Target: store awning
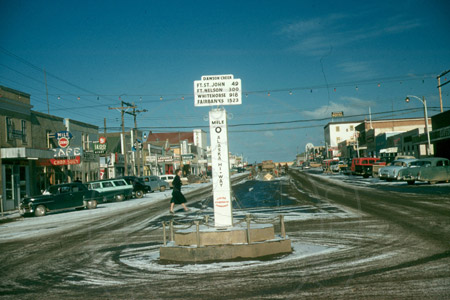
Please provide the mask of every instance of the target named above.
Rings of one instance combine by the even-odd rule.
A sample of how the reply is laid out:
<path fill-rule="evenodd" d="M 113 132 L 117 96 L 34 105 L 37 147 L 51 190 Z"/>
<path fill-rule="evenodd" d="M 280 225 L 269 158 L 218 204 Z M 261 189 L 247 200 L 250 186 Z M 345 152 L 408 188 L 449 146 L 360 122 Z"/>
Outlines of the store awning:
<path fill-rule="evenodd" d="M 22 147 L 20 148 L 1 148 L 1 158 L 4 159 L 29 159 L 33 160 L 42 159 L 49 159 L 53 158 L 54 154 L 54 152 L 50 150 L 35 149 Z"/>

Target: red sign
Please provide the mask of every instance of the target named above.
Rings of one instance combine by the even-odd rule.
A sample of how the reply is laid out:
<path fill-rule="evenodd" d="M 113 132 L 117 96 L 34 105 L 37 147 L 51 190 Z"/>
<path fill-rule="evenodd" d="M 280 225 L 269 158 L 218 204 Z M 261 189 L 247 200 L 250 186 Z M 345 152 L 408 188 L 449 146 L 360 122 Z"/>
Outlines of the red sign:
<path fill-rule="evenodd" d="M 106 142 L 106 137 L 100 137 L 99 140 L 100 145 L 101 144 L 105 144 Z"/>
<path fill-rule="evenodd" d="M 69 146 L 69 139 L 65 137 L 63 137 L 58 140 L 58 144 L 61 148 L 65 148 Z"/>
<path fill-rule="evenodd" d="M 76 158 L 70 159 L 50 159 L 50 163 L 53 165 L 73 165 L 80 164 L 81 160 L 81 157 L 79 156 L 74 157 Z"/>
<path fill-rule="evenodd" d="M 220 207 L 227 207 L 229 203 L 230 202 L 226 200 L 226 197 L 218 197 L 215 202 L 215 206 Z"/>

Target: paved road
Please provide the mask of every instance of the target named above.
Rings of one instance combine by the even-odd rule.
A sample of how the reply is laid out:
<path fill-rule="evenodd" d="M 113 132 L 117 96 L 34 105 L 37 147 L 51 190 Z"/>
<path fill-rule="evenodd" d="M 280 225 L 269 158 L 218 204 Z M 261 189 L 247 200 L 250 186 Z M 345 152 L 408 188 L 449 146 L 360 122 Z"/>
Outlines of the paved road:
<path fill-rule="evenodd" d="M 332 181 L 323 177 L 298 171 L 290 171 L 291 197 L 301 197 L 296 191 L 309 196 L 301 200 L 302 207 L 310 199 L 309 205 L 322 208 L 326 202 L 348 212 L 347 216 L 337 215 L 323 218 L 287 221 L 286 228 L 295 250 L 293 254 L 273 260 L 199 265 L 164 265 L 157 260 L 158 247 L 162 244 L 162 231 L 159 222 L 171 218 L 167 213 L 167 201 L 154 202 L 141 207 L 133 207 L 120 214 L 106 214 L 68 227 L 64 230 L 55 231 L 42 227 L 48 233 L 25 239 L 12 239 L 0 244 L 1 254 L 0 258 L 1 268 L 0 298 L 11 299 L 186 299 L 297 299 L 301 298 L 386 299 L 409 299 L 414 298 L 449 299 L 450 294 L 450 202 L 447 195 L 437 193 L 423 194 L 388 191 Z M 211 190 L 205 189 L 189 196 L 190 203 L 204 200 Z M 183 219 L 183 214 L 177 214 L 178 221 Z M 196 213 L 201 217 L 201 210 Z"/>

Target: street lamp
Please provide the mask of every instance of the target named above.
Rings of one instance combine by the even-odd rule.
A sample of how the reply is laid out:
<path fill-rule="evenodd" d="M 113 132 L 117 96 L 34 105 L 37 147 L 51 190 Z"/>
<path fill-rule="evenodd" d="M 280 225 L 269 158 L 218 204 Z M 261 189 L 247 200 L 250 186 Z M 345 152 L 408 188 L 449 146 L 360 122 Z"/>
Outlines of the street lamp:
<path fill-rule="evenodd" d="M 408 104 L 410 102 L 410 98 L 414 98 L 420 101 L 421 101 L 424 106 L 424 111 L 425 125 L 425 129 L 427 136 L 427 156 L 431 155 L 431 147 L 429 130 L 428 125 L 428 117 L 426 101 L 425 97 L 420 98 L 416 96 L 412 95 L 408 95 L 405 100 Z"/>

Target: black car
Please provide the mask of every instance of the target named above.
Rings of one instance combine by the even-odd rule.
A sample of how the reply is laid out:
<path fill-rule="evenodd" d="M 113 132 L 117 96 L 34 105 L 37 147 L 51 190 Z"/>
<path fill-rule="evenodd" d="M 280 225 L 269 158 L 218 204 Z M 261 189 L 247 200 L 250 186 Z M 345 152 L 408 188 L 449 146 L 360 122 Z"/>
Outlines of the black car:
<path fill-rule="evenodd" d="M 124 177 L 119 177 L 125 179 L 126 182 L 133 185 L 133 192 L 136 198 L 142 198 L 144 194 L 151 192 L 151 188 L 144 183 L 139 177 L 133 176 L 122 176 Z"/>
<path fill-rule="evenodd" d="M 25 215 L 44 216 L 47 212 L 52 211 L 63 210 L 71 208 L 86 208 L 91 209 L 96 208 L 98 203 L 102 198 L 98 191 L 88 190 L 86 186 L 79 182 L 74 182 L 72 183 L 62 184 L 50 186 L 42 195 L 26 197 L 22 200 L 19 207 L 19 211 L 21 215 Z"/>

